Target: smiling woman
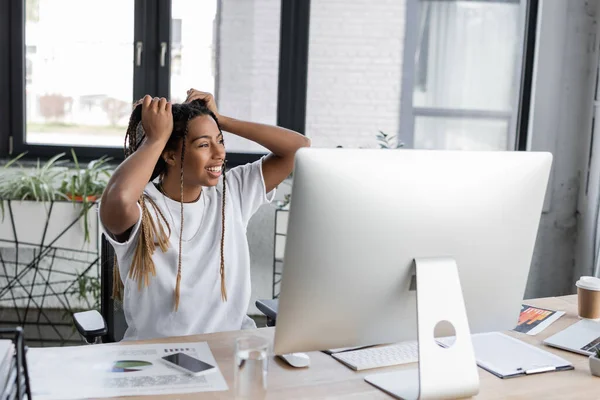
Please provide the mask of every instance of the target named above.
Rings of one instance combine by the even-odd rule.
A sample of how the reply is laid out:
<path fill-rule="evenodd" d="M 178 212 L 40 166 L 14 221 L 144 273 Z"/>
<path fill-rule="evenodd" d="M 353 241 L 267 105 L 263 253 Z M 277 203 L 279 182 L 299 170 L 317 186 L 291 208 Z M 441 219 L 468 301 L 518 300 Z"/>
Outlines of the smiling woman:
<path fill-rule="evenodd" d="M 172 105 L 164 99 L 146 97 L 134 108 L 127 131 L 126 158 L 112 176 L 103 195 L 100 207 L 100 218 L 107 237 L 115 250 L 118 267 L 114 269 L 115 295 L 125 297 L 124 310 L 128 326 L 124 339 L 142 339 L 169 336 L 178 336 L 244 328 L 256 326 L 246 313 L 250 297 L 250 259 L 246 232 L 248 221 L 261 205 L 271 201 L 276 187 L 292 172 L 296 150 L 310 145 L 309 140 L 298 133 L 279 127 L 241 121 L 219 115 L 212 95 L 190 89 L 185 103 Z M 222 129 L 266 147 L 272 153 L 254 162 L 225 171 L 225 146 Z"/>

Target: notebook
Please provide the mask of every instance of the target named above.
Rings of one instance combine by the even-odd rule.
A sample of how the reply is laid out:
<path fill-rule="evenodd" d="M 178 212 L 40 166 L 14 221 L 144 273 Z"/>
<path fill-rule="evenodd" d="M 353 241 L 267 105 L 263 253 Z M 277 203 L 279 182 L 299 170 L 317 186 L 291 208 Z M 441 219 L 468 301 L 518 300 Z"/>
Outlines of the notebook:
<path fill-rule="evenodd" d="M 574 324 L 550 337 L 543 341 L 544 344 L 576 353 L 588 356 L 594 354 L 596 349 L 600 347 L 600 322 L 582 319 Z"/>
<path fill-rule="evenodd" d="M 574 369 L 573 365 L 566 360 L 549 352 L 502 333 L 492 332 L 471 335 L 476 361 L 480 367 L 501 378 L 509 378 L 528 375 L 545 372 L 568 370 Z M 444 346 L 452 342 L 454 338 L 442 338 L 438 339 Z"/>

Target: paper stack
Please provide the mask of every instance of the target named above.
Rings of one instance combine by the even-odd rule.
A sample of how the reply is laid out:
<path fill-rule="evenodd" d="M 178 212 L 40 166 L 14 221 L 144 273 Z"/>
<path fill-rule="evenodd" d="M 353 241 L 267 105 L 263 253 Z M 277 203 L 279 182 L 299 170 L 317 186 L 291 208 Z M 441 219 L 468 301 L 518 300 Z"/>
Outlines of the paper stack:
<path fill-rule="evenodd" d="M 14 356 L 14 345 L 12 340 L 0 340 L 0 391 L 1 395 L 0 400 L 10 400 L 15 398 L 16 394 L 16 375 L 17 371 L 16 364 L 16 359 Z"/>

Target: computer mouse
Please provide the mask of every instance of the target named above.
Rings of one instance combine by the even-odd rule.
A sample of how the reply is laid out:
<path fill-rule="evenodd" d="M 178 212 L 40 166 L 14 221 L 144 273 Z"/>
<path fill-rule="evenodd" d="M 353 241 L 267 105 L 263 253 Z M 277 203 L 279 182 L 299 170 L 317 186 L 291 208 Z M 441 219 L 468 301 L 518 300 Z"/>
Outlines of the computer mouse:
<path fill-rule="evenodd" d="M 309 367 L 310 363 L 310 357 L 305 353 L 287 353 L 289 354 L 277 355 L 282 359 L 287 362 L 291 366 L 297 368 Z"/>

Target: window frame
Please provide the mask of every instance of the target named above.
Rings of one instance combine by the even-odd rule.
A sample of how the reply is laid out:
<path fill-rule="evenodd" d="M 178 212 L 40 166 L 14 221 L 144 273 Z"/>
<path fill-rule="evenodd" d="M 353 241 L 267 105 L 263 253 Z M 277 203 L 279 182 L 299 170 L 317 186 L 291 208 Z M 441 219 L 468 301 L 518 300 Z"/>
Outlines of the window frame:
<path fill-rule="evenodd" d="M 27 159 L 47 159 L 60 152 L 67 152 L 73 147 L 82 160 L 89 160 L 107 154 L 118 162 L 123 159 L 123 149 L 53 145 L 34 145 L 25 143 L 24 69 L 25 65 L 25 0 L 0 3 L 0 86 L 9 89 L 0 91 L 0 160 L 27 151 Z M 280 50 L 277 117 L 277 125 L 305 133 L 307 76 L 310 15 L 310 0 L 281 0 Z M 158 78 L 150 79 L 152 75 L 157 76 L 158 64 L 158 39 L 168 35 L 168 56 L 170 59 L 170 17 L 166 26 L 155 34 L 155 39 L 145 37 L 152 18 L 158 18 L 159 10 L 167 10 L 170 15 L 171 0 L 135 0 L 136 14 L 134 41 L 143 40 L 145 47 L 142 57 L 145 68 L 134 74 L 133 98 L 140 98 L 148 92 L 169 94 L 170 79 L 166 79 L 167 85 L 159 88 Z M 539 0 L 527 0 L 521 65 L 520 87 L 515 115 L 516 134 L 511 141 L 514 145 L 514 150 L 527 150 L 529 118 L 536 36 L 537 17 Z M 400 107 L 399 137 L 408 149 L 413 145 L 415 115 L 440 113 L 445 116 L 452 115 L 458 118 L 473 116 L 486 117 L 485 110 L 471 113 L 467 110 L 435 110 L 413 107 L 412 96 L 415 79 L 414 63 L 403 63 L 402 88 Z M 407 0 L 405 32 L 404 59 L 413 59 L 417 47 L 418 7 L 419 0 Z M 228 152 L 227 159 L 230 167 L 257 160 L 265 154 L 258 153 L 242 153 Z M 218 29 L 222 0 L 217 1 L 217 35 Z M 489 1 L 514 2 L 519 0 L 487 0 Z M 215 94 L 218 100 L 218 82 L 215 86 Z M 491 117 L 502 117 L 493 111 Z M 219 46 L 217 46 L 217 72 Z"/>
<path fill-rule="evenodd" d="M 10 46 L 10 33 L 11 29 L 10 10 L 10 6 L 11 2 L 1 1 L 0 4 L 0 92 L 0 158 L 8 155 L 10 147 L 11 111 L 10 90 L 11 65 L 9 52 Z"/>
<path fill-rule="evenodd" d="M 0 2 L 0 18 L 8 20 L 0 20 L 0 72 L 0 82 L 6 80 L 8 91 L 0 94 L 0 158 L 11 157 L 27 151 L 26 159 L 38 159 L 46 160 L 59 153 L 69 153 L 72 147 L 80 160 L 86 161 L 106 155 L 118 162 L 124 159 L 123 148 L 37 144 L 26 143 L 25 70 L 26 45 L 25 34 L 25 0 L 8 2 Z M 304 133 L 308 47 L 308 29 L 310 17 L 310 0 L 281 0 L 280 55 L 277 118 L 278 125 Z M 141 98 L 147 93 L 154 93 L 158 96 L 168 98 L 170 94 L 170 62 L 161 65 L 161 44 L 166 43 L 165 59 L 170 60 L 171 44 L 171 0 L 135 0 L 133 51 L 135 60 L 137 42 L 143 43 L 141 66 L 134 64 L 132 68 L 133 77 L 132 100 Z M 259 160 L 265 153 L 249 153 L 227 152 L 227 166 L 231 167 Z M 222 10 L 221 0 L 217 0 L 217 14 Z M 218 96 L 218 88 L 215 84 L 215 95 Z M 221 16 L 217 15 L 217 25 Z M 150 29 L 156 25 L 159 29 Z M 217 53 L 219 39 L 217 35 Z M 297 96 L 288 96 L 293 92 Z"/>
<path fill-rule="evenodd" d="M 1 155 L 15 156 L 24 152 L 28 153 L 24 159 L 32 159 L 37 158 L 46 160 L 59 153 L 70 154 L 70 148 L 75 151 L 79 159 L 86 161 L 106 155 L 116 160 L 122 160 L 124 156 L 123 148 L 107 147 L 78 146 L 40 144 L 30 144 L 26 142 L 25 70 L 26 48 L 25 27 L 26 23 L 25 16 L 25 0 L 10 2 L 9 11 L 11 24 L 9 34 L 10 74 L 10 111 L 11 117 L 9 133 L 9 144 L 7 154 Z M 133 50 L 135 60 L 135 44 L 140 41 L 145 45 L 147 41 L 145 36 L 148 14 L 157 0 L 135 0 Z M 147 65 L 153 62 L 148 51 L 142 50 L 141 67 L 132 66 L 133 79 L 132 96 L 138 95 L 151 87 Z"/>
<path fill-rule="evenodd" d="M 515 106 L 512 111 L 478 110 L 438 107 L 432 107 L 414 106 L 413 101 L 414 86 L 419 84 L 421 78 L 415 70 L 415 61 L 403 63 L 399 133 L 399 137 L 406 148 L 414 148 L 414 129 L 416 117 L 437 117 L 461 119 L 477 119 L 506 121 L 508 126 L 507 139 L 508 146 L 506 150 L 527 150 L 528 124 L 532 85 L 532 80 L 535 52 L 538 0 L 469 0 L 476 2 L 518 3 L 523 11 L 519 23 L 522 28 L 521 39 L 522 46 L 518 63 L 517 79 L 520 84 L 514 102 Z M 419 33 L 421 16 L 419 3 L 426 1 L 432 2 L 436 0 L 407 0 L 404 56 L 404 60 L 415 60 L 415 56 L 419 43 Z"/>

